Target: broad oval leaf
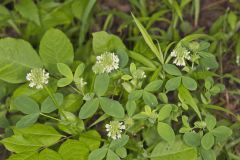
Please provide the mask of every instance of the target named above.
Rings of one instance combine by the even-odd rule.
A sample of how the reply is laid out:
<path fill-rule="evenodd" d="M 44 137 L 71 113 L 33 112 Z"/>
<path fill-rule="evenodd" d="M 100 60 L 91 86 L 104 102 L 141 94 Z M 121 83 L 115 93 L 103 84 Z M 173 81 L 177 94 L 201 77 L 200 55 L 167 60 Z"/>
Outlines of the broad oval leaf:
<path fill-rule="evenodd" d="M 174 65 L 170 64 L 164 64 L 163 67 L 164 71 L 171 75 L 179 76 L 183 75 L 182 74 L 178 68 Z"/>
<path fill-rule="evenodd" d="M 60 147 L 58 153 L 59 151 L 59 153 L 63 159 L 64 160 L 86 160 L 88 156 L 89 151 L 86 145 L 82 142 L 75 140 L 68 139 L 68 140 L 63 143 Z"/>
<path fill-rule="evenodd" d="M 33 68 L 38 68 L 42 67 L 42 63 L 37 53 L 36 52 L 29 43 L 23 40 L 20 40 L 12 38 L 5 38 L 0 40 L 0 79 L 7 82 L 12 83 L 21 83 L 25 81 L 26 81 L 26 74 Z"/>
<path fill-rule="evenodd" d="M 84 119 L 91 117 L 97 110 L 99 105 L 99 100 L 97 99 L 92 99 L 94 100 L 86 101 L 86 102 L 82 107 L 79 113 L 79 118 Z"/>
<path fill-rule="evenodd" d="M 91 150 L 91 151 L 99 148 L 101 143 L 101 137 L 99 133 L 95 130 L 92 130 L 88 131 L 84 133 L 81 134 L 79 140 L 81 142 L 82 142 L 88 146 L 89 150 Z"/>
<path fill-rule="evenodd" d="M 36 24 L 40 26 L 40 20 L 38 8 L 34 2 L 35 1 L 29 0 L 22 0 L 18 2 L 15 7 L 18 12 L 25 18 L 36 23 Z"/>
<path fill-rule="evenodd" d="M 123 106 L 117 101 L 116 101 L 108 98 L 102 97 L 100 99 L 100 105 L 104 112 L 107 114 L 116 118 L 123 118 L 124 116 L 125 115 Z"/>
<path fill-rule="evenodd" d="M 63 63 L 68 65 L 72 64 L 74 56 L 73 47 L 70 41 L 65 34 L 61 31 L 57 29 L 49 29 L 44 35 L 41 40 L 40 45 L 39 53 L 44 65 L 50 72 L 54 73 L 58 72 L 56 63 Z"/>
<path fill-rule="evenodd" d="M 23 128 L 32 126 L 38 119 L 39 115 L 39 113 L 33 113 L 22 117 L 16 124 L 16 127 L 19 128 Z"/>
<path fill-rule="evenodd" d="M 197 89 L 197 82 L 193 79 L 189 77 L 183 76 L 182 75 L 182 80 L 183 86 L 192 91 Z"/>
<path fill-rule="evenodd" d="M 207 150 L 211 149 L 214 144 L 214 137 L 212 133 L 209 132 L 207 133 L 202 137 L 201 142 L 202 147 Z"/>
<path fill-rule="evenodd" d="M 4 144 L 5 148 L 9 150 L 10 151 L 17 153 L 19 153 L 31 151 L 35 151 L 41 147 L 42 147 L 42 145 L 38 143 L 35 142 L 37 141 L 29 141 L 25 139 L 26 138 L 21 135 L 13 135 L 13 136 L 6 138 L 2 140 L 1 141 L 2 144 Z"/>
<path fill-rule="evenodd" d="M 35 142 L 39 142 L 37 143 L 43 146 L 49 146 L 57 142 L 62 136 L 59 132 L 58 132 L 51 126 L 40 124 L 36 124 L 32 126 L 27 128 L 14 128 L 13 130 L 16 136 L 17 135 L 24 135 L 27 140 Z"/>
<path fill-rule="evenodd" d="M 169 104 L 167 104 L 163 106 L 160 110 L 158 115 L 158 119 L 159 121 L 163 121 L 164 120 L 170 116 L 172 110 L 172 106 Z"/>
<path fill-rule="evenodd" d="M 200 146 L 201 142 L 201 137 L 198 133 L 192 132 L 188 132 L 184 134 L 183 139 L 185 143 L 191 146 L 195 147 Z"/>
<path fill-rule="evenodd" d="M 162 85 L 163 81 L 161 80 L 156 80 L 151 82 L 143 89 L 146 91 L 150 92 L 154 92 L 158 90 Z"/>
<path fill-rule="evenodd" d="M 73 79 L 73 75 L 71 70 L 68 65 L 67 65 L 63 63 L 58 63 L 57 66 L 59 72 L 64 76 L 70 79 Z"/>
<path fill-rule="evenodd" d="M 128 96 L 128 99 L 131 100 L 137 100 L 141 98 L 143 93 L 143 90 L 133 90 L 133 92 L 132 90 Z"/>
<path fill-rule="evenodd" d="M 161 138 L 170 143 L 174 142 L 175 138 L 175 134 L 171 126 L 167 124 L 162 122 L 158 122 L 158 124 L 157 128 L 158 132 L 161 137 Z"/>
<path fill-rule="evenodd" d="M 40 112 L 39 107 L 39 106 L 36 101 L 35 101 L 31 98 L 27 96 L 23 96 L 25 95 L 17 97 L 14 101 L 14 103 L 17 109 L 23 113 L 27 114 L 38 113 Z"/>
<path fill-rule="evenodd" d="M 158 103 L 158 101 L 155 95 L 149 92 L 144 91 L 143 93 L 143 97 L 144 103 L 152 107 L 155 107 Z"/>
<path fill-rule="evenodd" d="M 196 148 L 190 147 L 186 145 L 180 140 L 176 140 L 173 144 L 170 144 L 166 142 L 161 142 L 157 145 L 156 146 L 153 150 L 151 154 L 151 160 L 196 160 L 197 158 L 197 152 Z"/>
<path fill-rule="evenodd" d="M 100 160 L 104 159 L 105 155 L 106 156 L 108 149 L 106 148 L 99 148 L 101 149 L 97 149 L 90 153 L 89 158 L 88 156 L 88 160 L 97 160 L 95 159 Z"/>
<path fill-rule="evenodd" d="M 57 104 L 55 104 L 50 96 L 45 99 L 42 103 L 41 106 L 41 112 L 46 113 L 50 113 L 54 111 L 59 107 L 62 105 L 63 101 L 63 95 L 60 93 L 56 93 L 52 96 L 55 98 Z"/>
<path fill-rule="evenodd" d="M 39 159 L 39 155 L 37 151 L 32 151 L 28 152 L 25 152 L 16 154 L 12 154 L 7 160 L 39 160 L 38 157 Z"/>
<path fill-rule="evenodd" d="M 94 84 L 94 90 L 98 96 L 103 96 L 106 92 L 108 88 L 110 79 L 111 78 L 107 75 L 109 74 L 99 74 L 98 76 L 97 74 Z"/>
<path fill-rule="evenodd" d="M 39 160 L 62 160 L 61 156 L 55 151 L 47 148 L 45 149 L 44 150 L 40 152 L 39 156 Z"/>
<path fill-rule="evenodd" d="M 167 91 L 174 91 L 175 90 L 180 86 L 181 82 L 181 77 L 176 77 L 169 79 L 166 83 L 165 87 Z"/>

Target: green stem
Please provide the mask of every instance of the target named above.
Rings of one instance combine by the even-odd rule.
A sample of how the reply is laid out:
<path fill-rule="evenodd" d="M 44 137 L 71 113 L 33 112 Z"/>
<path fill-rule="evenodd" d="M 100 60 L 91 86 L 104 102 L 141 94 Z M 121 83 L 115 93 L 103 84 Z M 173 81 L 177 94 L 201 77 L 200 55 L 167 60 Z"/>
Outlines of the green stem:
<path fill-rule="evenodd" d="M 62 121 L 61 120 L 51 116 L 47 115 L 43 113 L 40 113 L 40 115 L 44 116 L 51 119 L 58 121 Z"/>
<path fill-rule="evenodd" d="M 58 104 L 55 98 L 51 92 L 46 85 L 45 87 L 44 85 L 44 88 L 48 93 L 52 100 L 55 106 L 57 107 L 59 111 L 66 120 L 67 120 L 67 118 Z"/>

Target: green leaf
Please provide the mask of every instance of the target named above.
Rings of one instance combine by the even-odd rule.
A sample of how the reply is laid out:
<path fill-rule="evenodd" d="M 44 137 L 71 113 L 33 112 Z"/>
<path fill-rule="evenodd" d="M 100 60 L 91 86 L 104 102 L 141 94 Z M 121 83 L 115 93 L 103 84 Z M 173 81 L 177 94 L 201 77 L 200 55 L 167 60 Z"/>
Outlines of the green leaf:
<path fill-rule="evenodd" d="M 129 59 L 128 54 L 126 50 L 127 49 L 118 49 L 117 48 L 116 53 L 119 59 L 119 66 L 120 68 L 124 68 L 128 63 Z"/>
<path fill-rule="evenodd" d="M 98 76 L 97 74 L 94 84 L 94 90 L 98 96 L 103 96 L 106 92 L 108 88 L 110 79 L 111 78 L 107 75 L 109 74 L 99 74 Z"/>
<path fill-rule="evenodd" d="M 182 86 L 180 86 L 178 90 L 179 94 L 179 96 L 181 100 L 182 101 L 187 104 L 190 105 L 197 114 L 200 119 L 202 119 L 200 112 L 196 103 L 188 90 Z"/>
<path fill-rule="evenodd" d="M 108 149 L 106 148 L 99 148 L 101 149 L 97 149 L 90 153 L 90 154 L 88 158 L 88 160 L 100 160 L 104 159 L 105 155 L 106 156 Z"/>
<path fill-rule="evenodd" d="M 117 148 L 115 151 L 118 156 L 122 158 L 126 158 L 127 156 L 127 152 L 126 148 L 122 147 L 121 148 Z"/>
<path fill-rule="evenodd" d="M 185 145 L 182 141 L 178 140 L 177 140 L 172 144 L 170 144 L 166 142 L 161 142 L 158 144 L 156 146 L 153 150 L 151 154 L 151 160 L 196 160 L 197 158 L 197 152 L 196 148 L 193 148 Z"/>
<path fill-rule="evenodd" d="M 159 90 L 162 85 L 163 81 L 161 80 L 156 80 L 151 82 L 143 89 L 146 91 L 151 92 L 155 92 Z"/>
<path fill-rule="evenodd" d="M 89 150 L 93 151 L 94 150 L 99 148 L 101 143 L 101 137 L 99 133 L 98 132 L 94 130 L 89 130 L 91 131 L 88 131 L 84 133 L 81 134 L 79 140 L 81 142 L 82 142 L 88 146 Z"/>
<path fill-rule="evenodd" d="M 40 26 L 40 22 L 39 13 L 38 9 L 34 2 L 35 1 L 29 0 L 22 0 L 18 2 L 15 7 L 18 12 L 25 18 L 36 23 L 39 27 Z"/>
<path fill-rule="evenodd" d="M 0 128 L 8 128 L 10 125 L 10 123 L 6 116 L 6 112 L 4 111 L 0 111 Z"/>
<path fill-rule="evenodd" d="M 80 97 L 79 94 L 68 94 L 68 95 L 64 97 L 64 102 L 63 100 L 62 108 L 66 111 L 72 112 L 76 112 L 81 106 L 83 102 L 81 95 Z"/>
<path fill-rule="evenodd" d="M 164 64 L 163 67 L 164 71 L 171 75 L 177 76 L 181 76 L 182 74 L 178 68 L 174 65 L 170 64 Z"/>
<path fill-rule="evenodd" d="M 128 114 L 130 117 L 133 116 L 133 115 L 136 110 L 136 102 L 134 101 L 128 101 L 126 105 L 126 109 Z"/>
<path fill-rule="evenodd" d="M 13 152 L 18 153 L 30 151 L 35 151 L 39 148 L 43 146 L 42 145 L 37 143 L 35 142 L 37 141 L 29 141 L 25 139 L 22 135 L 13 135 L 13 136 L 6 138 L 2 140 L 1 141 L 2 144 L 4 144 L 5 148 L 10 151 Z"/>
<path fill-rule="evenodd" d="M 214 144 L 214 137 L 212 133 L 209 132 L 207 133 L 202 137 L 201 142 L 202 147 L 207 150 L 211 149 Z"/>
<path fill-rule="evenodd" d="M 68 65 L 67 65 L 63 63 L 58 63 L 57 66 L 59 72 L 64 76 L 70 79 L 73 79 L 73 74 L 71 70 Z"/>
<path fill-rule="evenodd" d="M 84 71 L 85 67 L 86 66 L 82 63 L 80 64 L 79 64 L 75 71 L 74 76 L 74 81 L 77 82 L 78 82 L 80 77 Z"/>
<path fill-rule="evenodd" d="M 10 105 L 10 109 L 11 111 L 15 111 L 16 110 L 16 106 L 15 106 L 14 102 L 17 97 L 22 96 L 24 95 L 29 97 L 35 100 L 36 102 L 40 103 L 49 95 L 47 91 L 45 89 L 41 90 L 38 90 L 34 88 L 29 87 L 29 84 L 24 84 L 20 86 L 15 90 L 14 91 L 12 97 L 11 95 Z M 51 79 L 48 85 L 49 90 L 53 93 L 55 92 L 57 88 L 56 81 L 57 80 Z"/>
<path fill-rule="evenodd" d="M 39 107 L 39 106 L 36 101 L 35 101 L 31 98 L 27 96 L 21 96 L 17 97 L 14 101 L 14 103 L 17 109 L 23 113 L 27 114 L 38 113 L 40 112 Z"/>
<path fill-rule="evenodd" d="M 45 66 L 51 73 L 55 73 L 58 72 L 56 63 L 57 64 L 60 63 L 63 63 L 67 65 L 71 65 L 73 61 L 74 56 L 73 47 L 70 41 L 65 34 L 61 31 L 57 29 L 49 29 L 44 35 L 41 40 L 40 45 L 39 53 L 42 60 Z"/>
<path fill-rule="evenodd" d="M 33 68 L 38 68 L 42 67 L 42 63 L 37 53 L 36 52 L 29 43 L 23 40 L 19 40 L 12 38 L 4 38 L 0 40 L 0 49 L 1 47 L 0 56 L 0 79 L 7 82 L 12 83 L 21 83 L 26 81 L 26 74 Z"/>
<path fill-rule="evenodd" d="M 189 77 L 183 76 L 182 77 L 182 82 L 184 87 L 192 91 L 197 89 L 197 82 L 193 79 Z"/>
<path fill-rule="evenodd" d="M 175 134 L 173 130 L 170 125 L 167 124 L 162 122 L 158 122 L 158 124 L 157 128 L 158 132 L 161 137 L 161 138 L 170 143 L 174 142 L 175 138 Z"/>
<path fill-rule="evenodd" d="M 33 113 L 22 117 L 16 124 L 16 127 L 19 128 L 23 128 L 31 126 L 38 120 L 39 114 L 40 113 Z"/>
<path fill-rule="evenodd" d="M 32 126 L 27 128 L 14 128 L 13 130 L 16 135 L 24 135 L 24 138 L 25 136 L 27 140 L 31 141 L 35 141 L 42 145 L 43 146 L 49 146 L 56 143 L 56 142 L 63 136 L 59 133 L 51 126 L 40 124 L 36 124 Z"/>
<path fill-rule="evenodd" d="M 82 19 L 84 12 L 84 11 L 87 6 L 87 4 L 88 0 L 84 0 L 78 1 L 80 0 L 74 0 L 74 1 L 71 6 L 72 11 L 74 16 L 80 20 Z"/>
<path fill-rule="evenodd" d="M 99 100 L 97 99 L 92 99 L 94 100 L 87 101 L 82 107 L 79 113 L 79 118 L 84 119 L 91 117 L 97 110 L 99 105 Z"/>
<path fill-rule="evenodd" d="M 72 83 L 72 79 L 68 78 L 62 78 L 58 80 L 57 85 L 59 87 L 64 87 Z"/>
<path fill-rule="evenodd" d="M 216 137 L 218 141 L 223 141 L 225 140 L 232 135 L 232 130 L 229 128 L 225 126 L 220 126 L 216 128 L 211 131 L 212 134 Z"/>
<path fill-rule="evenodd" d="M 238 16 L 232 11 L 230 11 L 227 17 L 228 22 L 232 30 L 234 30 L 236 27 L 237 22 L 238 18 Z"/>
<path fill-rule="evenodd" d="M 107 114 L 116 118 L 123 118 L 124 116 L 125 115 L 123 106 L 117 101 L 107 98 L 103 97 L 102 97 L 98 100 L 100 100 L 100 105 L 104 112 Z"/>
<path fill-rule="evenodd" d="M 216 118 L 215 117 L 211 115 L 207 115 L 205 119 L 206 124 L 207 128 L 209 131 L 213 130 L 213 129 L 216 125 Z"/>
<path fill-rule="evenodd" d="M 159 51 L 153 42 L 153 41 L 150 35 L 148 34 L 146 30 L 136 17 L 132 14 L 132 16 L 135 22 L 143 37 L 145 41 L 149 47 L 152 51 L 162 64 L 164 64 L 164 60 L 162 52 Z"/>
<path fill-rule="evenodd" d="M 75 140 L 68 139 L 67 141 L 66 141 L 60 146 L 59 151 L 58 151 L 61 156 L 63 160 L 86 160 L 88 156 L 89 151 L 86 145 L 82 142 Z"/>
<path fill-rule="evenodd" d="M 158 101 L 155 95 L 149 92 L 144 91 L 143 93 L 143 97 L 144 103 L 152 107 L 155 107 L 158 103 Z"/>
<path fill-rule="evenodd" d="M 128 143 L 129 139 L 129 136 L 125 135 L 124 135 L 119 139 L 115 140 L 111 142 L 109 148 L 113 150 L 117 150 L 115 149 L 120 148 L 124 146 Z"/>
<path fill-rule="evenodd" d="M 216 160 L 216 155 L 214 151 L 215 150 L 209 149 L 211 150 L 206 150 L 202 148 L 200 148 L 200 153 L 203 159 L 204 160 Z"/>
<path fill-rule="evenodd" d="M 99 31 L 101 32 L 97 32 L 93 33 L 93 47 L 94 53 L 99 54 L 103 54 L 101 53 L 115 51 L 119 49 L 126 49 L 126 48 L 122 41 L 119 37 L 115 36 L 116 35 L 108 34 L 108 33 L 104 31 Z"/>
<path fill-rule="evenodd" d="M 120 159 L 117 154 L 116 154 L 111 150 L 109 149 L 108 151 L 106 160 L 120 160 Z"/>
<path fill-rule="evenodd" d="M 185 143 L 193 147 L 197 147 L 200 146 L 201 142 L 201 137 L 198 133 L 192 132 L 188 132 L 184 134 L 183 139 Z"/>
<path fill-rule="evenodd" d="M 55 98 L 57 105 L 57 106 L 55 105 L 51 97 L 49 96 L 42 102 L 41 107 L 41 112 L 46 113 L 50 113 L 54 111 L 60 106 L 62 105 L 63 101 L 63 95 L 60 93 L 57 93 L 53 94 L 54 99 Z"/>
<path fill-rule="evenodd" d="M 44 150 L 40 152 L 39 156 L 39 160 L 62 160 L 61 156 L 55 151 L 47 148 L 45 149 Z"/>
<path fill-rule="evenodd" d="M 7 160 L 39 160 L 39 156 L 38 152 L 34 151 L 30 152 L 25 152 L 16 154 L 12 154 Z"/>
<path fill-rule="evenodd" d="M 134 90 L 131 92 L 130 93 L 128 96 L 128 99 L 131 100 L 137 100 L 141 98 L 143 93 L 143 90 Z"/>
<path fill-rule="evenodd" d="M 158 116 L 158 121 L 162 121 L 166 119 L 167 118 L 169 118 L 172 111 L 172 106 L 169 104 L 167 104 L 163 106 L 160 110 Z"/>
<path fill-rule="evenodd" d="M 167 91 L 174 91 L 175 90 L 180 86 L 181 82 L 181 77 L 176 77 L 169 79 L 166 83 L 165 87 Z"/>

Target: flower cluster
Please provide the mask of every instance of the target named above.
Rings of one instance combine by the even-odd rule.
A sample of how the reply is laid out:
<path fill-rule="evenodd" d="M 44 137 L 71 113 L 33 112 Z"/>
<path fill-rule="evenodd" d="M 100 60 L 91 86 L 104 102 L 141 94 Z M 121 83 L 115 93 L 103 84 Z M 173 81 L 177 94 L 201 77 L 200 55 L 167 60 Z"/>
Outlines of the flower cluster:
<path fill-rule="evenodd" d="M 83 78 L 79 78 L 79 79 L 76 83 L 77 87 L 81 89 L 85 88 L 83 87 L 88 83 L 86 82 L 85 82 Z"/>
<path fill-rule="evenodd" d="M 113 71 L 118 69 L 119 67 L 119 60 L 118 56 L 114 53 L 110 52 L 106 52 L 101 55 L 96 57 L 96 63 L 93 67 L 93 71 L 97 74 L 98 73 L 111 73 Z"/>
<path fill-rule="evenodd" d="M 189 60 L 191 59 L 190 52 L 191 51 L 188 51 L 185 47 L 180 46 L 176 47 L 171 53 L 171 56 L 176 58 L 174 60 L 174 61 L 172 62 L 178 66 L 186 66 L 186 64 L 185 59 Z"/>
<path fill-rule="evenodd" d="M 124 129 L 126 128 L 124 124 L 122 123 L 124 122 L 115 121 L 111 121 L 110 124 L 106 124 L 105 127 L 106 127 L 106 131 L 108 132 L 107 136 L 115 140 L 118 139 L 122 138 L 121 137 L 121 134 Z"/>
<path fill-rule="evenodd" d="M 29 85 L 31 87 L 37 86 L 36 87 L 36 89 L 42 89 L 44 85 L 48 84 L 49 74 L 50 73 L 47 73 L 44 69 L 40 68 L 35 68 L 33 69 L 32 69 L 30 73 L 27 74 L 26 79 L 30 82 Z"/>

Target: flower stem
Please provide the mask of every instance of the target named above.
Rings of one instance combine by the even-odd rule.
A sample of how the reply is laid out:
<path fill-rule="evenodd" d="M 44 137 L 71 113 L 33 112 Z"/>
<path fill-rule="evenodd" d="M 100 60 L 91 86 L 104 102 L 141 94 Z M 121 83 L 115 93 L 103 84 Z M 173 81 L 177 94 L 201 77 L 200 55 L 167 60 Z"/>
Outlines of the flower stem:
<path fill-rule="evenodd" d="M 57 121 L 61 121 L 61 120 L 51 116 L 47 115 L 43 113 L 40 113 L 40 115 L 44 116 Z"/>
<path fill-rule="evenodd" d="M 60 113 L 61 113 L 65 120 L 66 119 L 67 121 L 67 118 L 58 104 L 55 98 L 52 93 L 48 88 L 47 86 L 44 86 L 45 89 L 48 93 L 52 100 L 54 104 L 58 109 Z"/>

